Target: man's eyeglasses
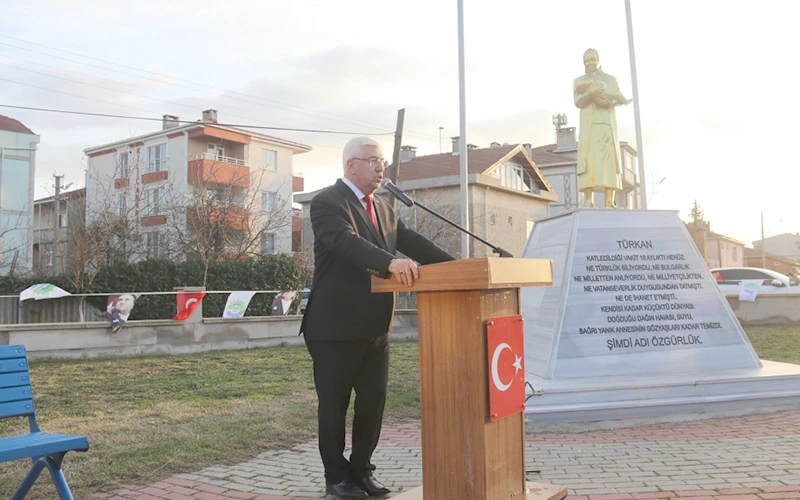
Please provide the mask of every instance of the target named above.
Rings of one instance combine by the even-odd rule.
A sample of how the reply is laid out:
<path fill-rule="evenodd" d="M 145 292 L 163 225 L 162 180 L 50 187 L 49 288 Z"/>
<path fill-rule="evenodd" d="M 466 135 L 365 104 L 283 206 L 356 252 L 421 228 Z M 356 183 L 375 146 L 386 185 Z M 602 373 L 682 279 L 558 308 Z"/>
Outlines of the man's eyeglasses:
<path fill-rule="evenodd" d="M 354 160 L 364 161 L 369 163 L 369 166 L 377 170 L 379 169 L 384 170 L 388 168 L 389 162 L 383 158 L 373 157 L 368 158 L 351 158 Z"/>

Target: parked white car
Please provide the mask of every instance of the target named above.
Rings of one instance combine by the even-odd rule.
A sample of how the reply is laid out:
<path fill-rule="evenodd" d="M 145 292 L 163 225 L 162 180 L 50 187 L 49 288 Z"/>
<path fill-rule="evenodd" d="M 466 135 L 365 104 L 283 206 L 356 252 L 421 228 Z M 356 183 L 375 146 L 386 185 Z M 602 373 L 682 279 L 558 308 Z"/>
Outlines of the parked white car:
<path fill-rule="evenodd" d="M 300 313 L 304 315 L 310 294 L 310 289 L 305 287 L 302 291 L 301 297 L 300 308 Z"/>
<path fill-rule="evenodd" d="M 741 267 L 731 267 L 727 268 L 719 268 L 711 269 L 712 276 L 717 279 L 717 283 L 725 295 L 739 295 L 739 285 L 742 280 L 758 279 L 763 280 L 761 287 L 758 292 L 760 294 L 772 295 L 779 294 L 800 294 L 800 286 L 796 285 L 790 285 L 789 277 L 785 275 L 772 270 L 759 268 Z"/>

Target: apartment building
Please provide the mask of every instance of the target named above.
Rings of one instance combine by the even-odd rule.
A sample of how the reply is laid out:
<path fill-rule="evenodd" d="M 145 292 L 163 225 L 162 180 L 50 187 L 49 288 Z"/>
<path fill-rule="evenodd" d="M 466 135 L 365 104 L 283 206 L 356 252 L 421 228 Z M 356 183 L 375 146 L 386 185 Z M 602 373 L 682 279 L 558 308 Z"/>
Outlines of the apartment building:
<path fill-rule="evenodd" d="M 83 266 L 79 250 L 82 227 L 85 219 L 85 187 L 74 190 L 59 193 L 57 201 L 54 195 L 34 200 L 33 238 L 33 255 L 32 270 L 38 275 L 57 275 L 68 270 Z"/>
<path fill-rule="evenodd" d="M 227 254 L 239 258 L 256 253 L 290 253 L 292 249 L 292 194 L 294 186 L 303 185 L 292 174 L 293 156 L 310 151 L 310 146 L 219 123 L 217 110 L 209 109 L 202 112 L 202 120 L 186 123 L 171 115 L 164 115 L 160 131 L 86 149 L 87 162 L 86 197 L 86 224 L 98 223 L 113 218 L 125 220 L 131 234 L 130 243 L 139 252 L 129 252 L 133 261 L 142 258 L 195 259 L 212 246 L 217 249 L 214 258 L 225 258 Z"/>
<path fill-rule="evenodd" d="M 764 251 L 770 253 L 795 261 L 800 261 L 800 233 L 785 233 L 768 237 L 763 239 Z M 753 248 L 761 253 L 762 240 L 757 240 L 752 242 Z"/>
<path fill-rule="evenodd" d="M 709 268 L 730 267 L 741 267 L 745 265 L 745 243 L 724 235 L 710 231 L 710 221 L 699 220 L 685 223 L 686 228 L 699 251 Z"/>
<path fill-rule="evenodd" d="M 32 261 L 32 225 L 35 169 L 37 145 L 40 141 L 40 137 L 16 119 L 0 115 L 0 274 L 6 274 L 13 270 L 19 272 L 31 269 Z"/>

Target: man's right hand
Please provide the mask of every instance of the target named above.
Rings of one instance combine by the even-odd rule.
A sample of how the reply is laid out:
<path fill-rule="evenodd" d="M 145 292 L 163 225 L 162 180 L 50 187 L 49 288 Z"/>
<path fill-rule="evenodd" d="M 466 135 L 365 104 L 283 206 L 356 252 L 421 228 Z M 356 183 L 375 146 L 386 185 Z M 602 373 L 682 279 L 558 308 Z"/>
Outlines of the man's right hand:
<path fill-rule="evenodd" d="M 409 259 L 395 259 L 390 262 L 387 270 L 396 276 L 397 282 L 408 286 L 412 286 L 415 279 L 419 279 L 419 272 L 417 264 L 413 261 Z"/>

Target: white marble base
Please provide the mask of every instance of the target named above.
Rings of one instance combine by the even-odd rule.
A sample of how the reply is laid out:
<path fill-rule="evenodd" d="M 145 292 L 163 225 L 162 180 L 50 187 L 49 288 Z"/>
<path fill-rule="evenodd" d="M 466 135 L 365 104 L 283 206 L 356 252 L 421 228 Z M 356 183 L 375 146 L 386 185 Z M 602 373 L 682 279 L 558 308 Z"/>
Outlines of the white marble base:
<path fill-rule="evenodd" d="M 686 374 L 638 376 L 615 376 L 550 380 L 528 375 L 527 379 L 537 393 L 528 400 L 526 415 L 527 422 L 583 422 L 661 416 L 680 413 L 704 413 L 762 408 L 773 406 L 800 405 L 800 365 L 762 360 L 763 368 L 723 370 Z"/>

